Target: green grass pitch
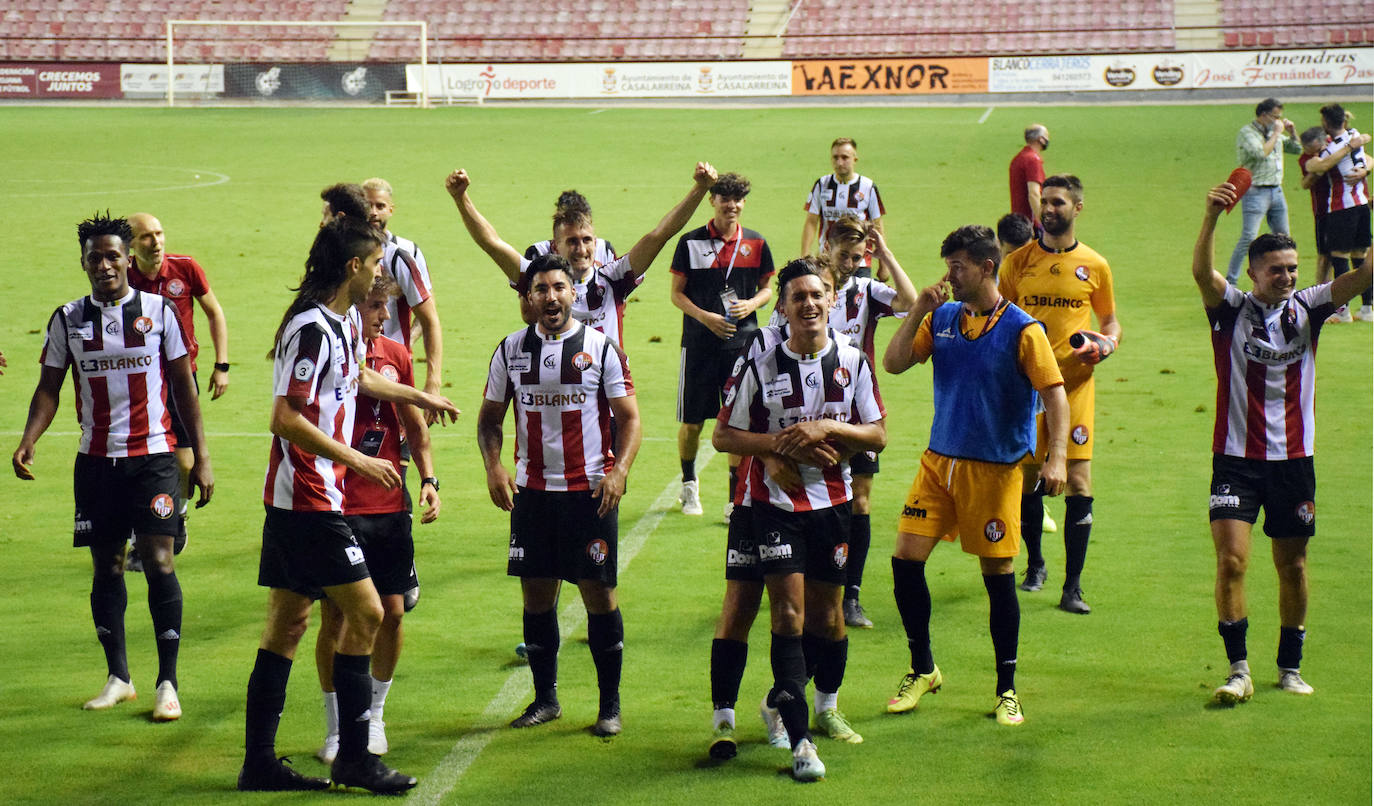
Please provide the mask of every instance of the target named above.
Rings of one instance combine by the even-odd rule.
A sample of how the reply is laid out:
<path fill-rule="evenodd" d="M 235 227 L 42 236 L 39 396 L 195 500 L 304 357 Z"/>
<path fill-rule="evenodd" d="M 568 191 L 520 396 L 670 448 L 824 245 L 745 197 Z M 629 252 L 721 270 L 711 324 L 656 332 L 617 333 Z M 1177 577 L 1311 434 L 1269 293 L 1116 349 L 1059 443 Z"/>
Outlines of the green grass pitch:
<path fill-rule="evenodd" d="M 79 710 L 105 679 L 88 612 L 89 555 L 71 548 L 71 463 L 77 438 L 69 383 L 54 428 L 39 442 L 35 482 L 0 481 L 0 555 L 11 570 L 0 642 L 0 731 L 5 735 L 3 800 L 24 803 L 273 802 L 232 793 L 242 751 L 244 689 L 264 616 L 265 593 L 255 586 L 270 397 L 270 337 L 304 263 L 325 184 L 382 175 L 396 187 L 394 230 L 419 242 L 430 260 L 446 336 L 445 388 L 466 415 L 434 437 L 445 510 L 438 524 L 415 528 L 423 599 L 406 621 L 407 644 L 387 708 L 392 765 L 422 778 L 417 800 L 451 803 L 975 803 L 1369 803 L 1371 795 L 1371 327 L 1357 322 L 1324 330 L 1319 364 L 1318 537 L 1312 542 L 1310 632 L 1303 671 L 1318 693 L 1302 699 L 1275 690 L 1276 586 L 1265 538 L 1257 536 L 1249 581 L 1254 701 L 1227 712 L 1204 707 L 1226 669 L 1212 602 L 1213 562 L 1205 514 L 1214 387 L 1206 321 L 1187 268 L 1206 189 L 1232 169 L 1234 132 L 1252 116 L 1248 103 L 1179 107 L 1037 107 L 965 108 L 515 108 L 404 110 L 6 108 L 0 172 L 12 258 L 0 278 L 0 347 L 11 364 L 0 382 L 0 429 L 11 452 L 22 428 L 47 314 L 90 289 L 79 267 L 74 225 L 95 210 L 155 212 L 167 228 L 169 249 L 198 257 L 229 317 L 233 371 L 226 397 L 203 404 L 217 479 L 215 501 L 191 519 L 192 543 L 178 563 L 186 604 L 180 675 L 185 718 L 170 725 L 149 722 L 156 662 L 142 579 L 131 575 L 127 631 L 138 700 L 102 714 Z M 877 628 L 853 634 L 841 706 L 867 740 L 858 747 L 817 740 L 830 778 L 803 788 L 786 777 L 787 754 L 766 747 L 752 706 L 769 685 L 767 625 L 757 626 L 739 708 L 743 750 L 727 765 L 707 764 L 709 645 L 722 591 L 724 460 L 716 456 L 702 472 L 707 518 L 686 519 L 668 507 L 678 470 L 673 416 L 680 316 L 668 300 L 669 245 L 626 310 L 626 337 L 646 433 L 621 513 L 622 540 L 644 540 L 620 579 L 626 629 L 623 737 L 603 743 L 584 732 L 595 717 L 595 681 L 580 627 L 564 645 L 561 668 L 562 721 L 525 732 L 502 727 L 528 699 L 528 673 L 512 652 L 520 637 L 518 585 L 504 576 L 507 519 L 489 503 L 473 431 L 489 354 L 518 323 L 515 302 L 496 268 L 469 241 L 441 183 L 448 170 L 467 167 L 478 207 L 517 248 L 546 236 L 554 196 L 572 186 L 590 197 L 601 233 L 624 251 L 687 191 L 696 159 L 753 179 L 744 222 L 768 236 L 779 261 L 798 250 L 804 197 L 836 135 L 858 139 L 861 171 L 876 178 L 888 208 L 888 240 L 919 287 L 939 277 L 938 241 L 958 224 L 994 222 L 1007 206 L 1006 165 L 1033 120 L 1055 132 L 1046 169 L 1078 173 L 1088 190 L 1077 234 L 1112 262 L 1125 337 L 1121 351 L 1099 368 L 1095 530 L 1084 582 L 1093 615 L 1077 618 L 1055 610 L 1064 549 L 1047 535 L 1048 591 L 1023 595 L 1019 687 L 1028 721 L 1020 730 L 999 729 L 990 718 L 994 683 L 985 594 L 973 559 L 948 546 L 931 558 L 934 650 L 947 686 L 904 718 L 880 713 L 908 662 L 887 567 L 898 507 L 926 441 L 930 412 L 929 369 L 879 379 L 888 411 L 889 444 L 874 492 L 874 537 L 864 599 Z M 307 773 L 325 774 L 312 755 L 323 733 L 311 630 L 295 667 L 277 747 Z M 1307 279 L 1313 267 L 1311 211 L 1290 158 L 1285 185 Z M 1216 255 L 1223 266 L 1240 226 L 1239 213 L 1222 219 Z M 1316 123 L 1316 103 L 1288 105 L 1300 129 Z M 326 794 L 279 798 L 294 803 L 335 801 Z"/>

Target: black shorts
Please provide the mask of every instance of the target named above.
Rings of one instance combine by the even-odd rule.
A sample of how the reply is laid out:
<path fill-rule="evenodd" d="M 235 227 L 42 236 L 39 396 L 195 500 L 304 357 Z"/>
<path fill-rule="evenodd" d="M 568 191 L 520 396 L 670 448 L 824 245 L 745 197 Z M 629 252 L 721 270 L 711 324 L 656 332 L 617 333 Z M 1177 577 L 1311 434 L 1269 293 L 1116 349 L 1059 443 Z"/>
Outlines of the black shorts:
<path fill-rule="evenodd" d="M 1324 218 L 1325 238 L 1328 253 L 1341 252 L 1361 251 L 1371 246 L 1371 218 L 1369 205 L 1362 206 L 1329 212 Z"/>
<path fill-rule="evenodd" d="M 511 576 L 535 578 L 558 578 L 574 583 L 585 580 L 601 582 L 609 587 L 616 587 L 617 580 L 618 507 L 603 518 L 596 514 L 601 501 L 588 491 L 555 492 L 518 488 L 512 512 L 507 574 Z"/>
<path fill-rule="evenodd" d="M 848 545 L 850 532 L 851 506 L 849 502 L 825 509 L 801 512 L 787 512 L 766 503 L 754 501 L 753 534 L 759 557 L 760 570 L 765 575 L 803 573 L 806 579 L 840 585 L 847 582 Z"/>
<path fill-rule="evenodd" d="M 851 473 L 857 475 L 876 475 L 879 471 L 879 453 L 872 451 L 859 451 L 849 459 Z"/>
<path fill-rule="evenodd" d="M 1314 218 L 1314 237 L 1316 252 L 1320 255 L 1329 255 L 1329 248 L 1326 242 L 1327 241 L 1326 214 L 1317 214 Z"/>
<path fill-rule="evenodd" d="M 1255 460 L 1214 454 L 1209 509 L 1210 521 L 1233 519 L 1254 524 L 1261 506 L 1265 510 L 1264 533 L 1270 537 L 1312 537 L 1315 533 L 1315 494 L 1316 486 L 1313 459 L 1309 457 L 1276 461 Z"/>
<path fill-rule="evenodd" d="M 728 528 L 725 576 L 726 580 L 733 580 L 763 583 L 763 574 L 759 566 L 758 554 L 752 529 L 752 514 L 753 506 L 735 505 L 731 511 Z"/>
<path fill-rule="evenodd" d="M 288 590 L 313 599 L 321 598 L 325 587 L 349 584 L 369 577 L 370 573 L 364 553 L 343 515 L 336 512 L 298 512 L 265 505 L 266 513 L 263 530 L 258 581 L 259 586 Z"/>
<path fill-rule="evenodd" d="M 74 462 L 73 481 L 75 508 L 73 546 L 82 547 L 126 542 L 131 532 L 137 536 L 175 536 L 178 532 L 182 502 L 178 468 L 172 452 L 119 458 L 98 457 L 78 453 Z"/>
<path fill-rule="evenodd" d="M 682 347 L 678 388 L 677 418 L 680 423 L 698 425 L 717 417 L 723 404 L 723 390 L 734 369 L 738 351 L 715 348 Z"/>
<path fill-rule="evenodd" d="M 170 415 L 172 431 L 177 440 L 177 448 L 183 448 L 190 449 L 195 444 L 192 435 L 181 419 L 172 387 L 169 382 L 167 393 L 167 405 Z M 192 378 L 196 396 L 199 397 L 199 388 L 197 376 L 193 371 Z"/>
<path fill-rule="evenodd" d="M 402 511 L 397 513 L 349 515 L 345 519 L 356 540 L 363 550 L 366 563 L 378 593 L 382 595 L 401 595 L 418 585 L 414 562 L 414 545 L 412 535 L 412 518 L 409 512 Z"/>

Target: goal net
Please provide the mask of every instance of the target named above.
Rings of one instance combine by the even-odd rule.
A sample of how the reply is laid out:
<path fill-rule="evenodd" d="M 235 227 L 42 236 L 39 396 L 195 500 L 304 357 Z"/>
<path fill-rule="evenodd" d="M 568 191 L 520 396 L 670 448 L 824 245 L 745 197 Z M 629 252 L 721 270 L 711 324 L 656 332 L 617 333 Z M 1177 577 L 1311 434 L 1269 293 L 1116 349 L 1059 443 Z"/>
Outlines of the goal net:
<path fill-rule="evenodd" d="M 419 63 L 422 77 L 428 62 L 428 27 L 425 21 L 225 20 L 180 19 L 166 21 L 166 105 L 192 103 L 406 103 L 428 108 L 430 100 L 427 83 L 422 79 L 418 87 L 406 87 L 405 65 Z"/>

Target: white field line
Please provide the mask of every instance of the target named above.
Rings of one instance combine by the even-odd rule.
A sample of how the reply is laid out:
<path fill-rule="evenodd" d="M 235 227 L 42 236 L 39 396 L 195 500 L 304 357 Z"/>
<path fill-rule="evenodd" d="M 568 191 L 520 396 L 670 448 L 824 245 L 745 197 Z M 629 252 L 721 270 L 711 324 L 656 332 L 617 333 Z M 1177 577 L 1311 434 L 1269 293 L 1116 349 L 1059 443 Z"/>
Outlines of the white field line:
<path fill-rule="evenodd" d="M 518 706 L 532 695 L 532 682 L 527 668 L 517 668 L 511 672 L 498 692 L 489 702 L 468 733 L 463 735 L 429 775 L 425 776 L 409 798 L 412 803 L 438 805 L 454 787 L 498 731 L 507 730 L 506 723 Z M 619 542 L 618 550 L 619 560 L 618 573 L 623 574 L 677 499 L 681 483 L 679 476 L 669 483 L 628 533 Z M 585 612 L 580 598 L 574 590 L 568 603 L 559 614 L 560 632 L 564 644 L 585 619 Z M 715 454 L 708 441 L 702 447 L 697 459 L 698 470 L 703 470 Z"/>

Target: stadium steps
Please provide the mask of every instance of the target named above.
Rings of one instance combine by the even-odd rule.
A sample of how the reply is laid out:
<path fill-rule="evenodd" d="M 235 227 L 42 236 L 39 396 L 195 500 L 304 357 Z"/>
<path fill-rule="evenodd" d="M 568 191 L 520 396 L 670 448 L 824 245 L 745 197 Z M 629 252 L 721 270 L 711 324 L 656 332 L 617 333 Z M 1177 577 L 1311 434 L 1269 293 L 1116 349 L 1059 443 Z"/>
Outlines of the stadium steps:
<path fill-rule="evenodd" d="M 783 38 L 779 35 L 786 24 L 791 6 L 790 0 L 756 0 L 751 4 L 746 28 L 742 56 L 747 59 L 774 59 L 781 58 L 783 54 Z"/>
<path fill-rule="evenodd" d="M 1180 50 L 1209 50 L 1221 48 L 1223 44 L 1220 27 L 1221 21 L 1221 8 L 1218 0 L 1174 0 L 1174 24 L 1176 28 L 1176 48 Z"/>
<path fill-rule="evenodd" d="M 329 61 L 349 62 L 366 60 L 378 29 L 362 27 L 344 27 L 335 29 L 335 37 L 329 47 L 327 57 Z M 388 0 L 350 0 L 341 21 L 350 22 L 376 22 L 381 20 Z"/>

